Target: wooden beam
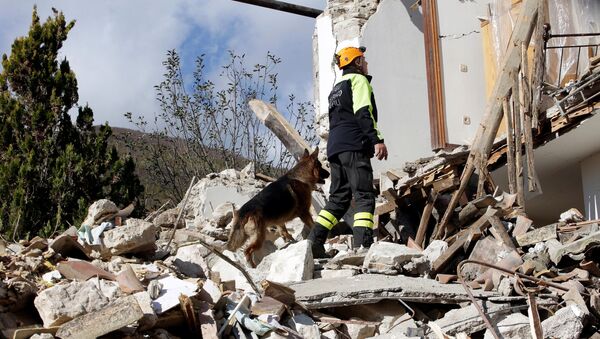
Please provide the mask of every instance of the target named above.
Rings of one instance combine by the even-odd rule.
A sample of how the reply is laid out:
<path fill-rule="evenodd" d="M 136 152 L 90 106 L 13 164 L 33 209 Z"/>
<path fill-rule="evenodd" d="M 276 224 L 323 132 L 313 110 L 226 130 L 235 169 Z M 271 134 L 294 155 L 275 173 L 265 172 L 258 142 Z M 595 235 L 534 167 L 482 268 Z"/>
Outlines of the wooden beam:
<path fill-rule="evenodd" d="M 277 10 L 294 14 L 315 18 L 319 16 L 322 12 L 324 11 L 308 7 L 292 4 L 281 1 L 273 0 L 232 0 L 239 2 L 263 7 Z"/>
<path fill-rule="evenodd" d="M 503 100 L 503 109 L 505 117 L 507 124 L 507 135 L 506 139 L 507 151 L 507 164 L 509 187 L 509 193 L 514 194 L 516 193 L 516 176 L 515 157 L 515 153 L 513 117 L 512 111 L 509 106 L 509 100 L 506 96 Z"/>
<path fill-rule="evenodd" d="M 424 18 L 424 35 L 426 70 L 428 93 L 430 132 L 431 145 L 432 149 L 440 149 L 446 147 L 447 143 L 446 126 L 446 121 L 444 105 L 442 74 L 440 48 L 439 31 L 437 5 L 437 0 L 422 0 L 421 4 Z"/>
<path fill-rule="evenodd" d="M 540 1 L 539 4 L 534 36 L 533 35 L 534 47 L 534 62 L 532 72 L 532 76 L 531 87 L 533 96 L 532 101 L 532 127 L 537 129 L 539 124 L 539 116 L 542 93 L 542 86 L 545 70 L 545 55 L 543 35 L 543 27 L 547 20 L 547 1 Z"/>
<path fill-rule="evenodd" d="M 510 248 L 515 249 L 516 249 L 514 242 L 508 233 L 508 232 L 504 225 L 498 216 L 494 215 L 494 216 L 489 217 L 488 221 L 489 221 L 492 227 L 496 232 L 500 238 L 499 240 L 501 240 L 504 244 Z"/>
<path fill-rule="evenodd" d="M 489 220 L 492 216 L 496 215 L 498 211 L 492 208 L 488 208 L 485 213 L 458 236 L 456 240 L 432 265 L 433 272 L 438 273 L 442 271 L 450 262 L 455 256 L 473 236 L 481 232 L 490 225 Z"/>
<path fill-rule="evenodd" d="M 515 140 L 515 153 L 517 197 L 517 203 L 521 208 L 525 208 L 524 195 L 523 170 L 522 145 L 522 133 L 521 114 L 519 98 L 520 94 L 521 86 L 519 86 L 519 78 L 518 74 L 515 74 L 514 79 L 512 102 L 511 108 L 513 109 Z"/>
<path fill-rule="evenodd" d="M 538 178 L 535 170 L 533 144 L 532 125 L 531 98 L 531 90 L 529 86 L 527 50 L 528 50 L 528 45 L 524 43 L 521 44 L 522 51 L 521 55 L 522 61 L 519 91 L 519 96 L 520 108 L 523 119 L 523 132 L 525 144 L 526 163 L 527 167 L 528 188 L 530 192 L 534 192 L 538 190 Z"/>
<path fill-rule="evenodd" d="M 415 240 L 418 245 L 425 248 L 424 242 L 427 229 L 434 205 L 436 198 L 437 200 L 438 192 L 434 189 L 432 189 L 429 194 L 428 199 L 423 211 Z"/>
<path fill-rule="evenodd" d="M 507 51 L 503 59 L 502 66 L 502 70 L 497 78 L 481 124 L 474 139 L 468 160 L 462 175 L 460 187 L 454 194 L 442 219 L 436 236 L 438 237 L 446 233 L 446 226 L 457 203 L 459 198 L 464 191 L 475 168 L 475 164 L 482 159 L 488 159 L 489 154 L 499 126 L 502 119 L 502 99 L 507 96 L 512 86 L 512 77 L 518 70 L 521 59 L 520 47 L 522 42 L 529 43 L 534 25 L 535 26 L 539 0 L 525 0 L 522 5 L 521 12 L 518 18 L 509 43 Z"/>
<path fill-rule="evenodd" d="M 309 145 L 279 112 L 271 105 L 257 99 L 250 100 L 249 105 L 261 122 L 273 132 L 282 142 L 288 151 L 297 159 L 301 158 L 305 149 L 310 151 L 311 149 Z"/>

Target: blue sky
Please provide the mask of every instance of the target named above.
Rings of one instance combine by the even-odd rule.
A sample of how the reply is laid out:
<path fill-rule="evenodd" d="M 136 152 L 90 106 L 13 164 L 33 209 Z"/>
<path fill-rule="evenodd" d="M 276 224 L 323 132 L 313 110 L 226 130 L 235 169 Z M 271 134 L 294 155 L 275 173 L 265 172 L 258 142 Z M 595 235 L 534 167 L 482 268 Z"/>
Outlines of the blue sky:
<path fill-rule="evenodd" d="M 96 123 L 109 122 L 112 126 L 131 127 L 123 116 L 126 111 L 145 116 L 150 120 L 159 109 L 155 97 L 154 87 L 162 80 L 163 69 L 162 62 L 165 58 L 167 50 L 174 49 L 180 52 L 185 70 L 191 70 L 196 56 L 205 53 L 211 79 L 219 72 L 219 68 L 227 59 L 227 50 L 233 50 L 239 54 L 245 54 L 249 65 L 262 62 L 268 50 L 282 59 L 276 70 L 279 75 L 280 96 L 294 94 L 299 98 L 312 100 L 312 38 L 314 26 L 314 19 L 227 0 L 158 0 L 98 1 L 66 0 L 60 1 L 0 0 L 0 54 L 9 53 L 12 42 L 15 38 L 26 34 L 29 27 L 33 5 L 37 4 L 40 17 L 44 20 L 50 15 L 52 7 L 64 12 L 67 20 L 77 20 L 62 50 L 62 55 L 68 59 L 77 76 L 79 86 L 80 104 L 89 104 L 94 111 Z M 326 6 L 326 0 L 286 0 L 291 3 L 322 9 Z"/>

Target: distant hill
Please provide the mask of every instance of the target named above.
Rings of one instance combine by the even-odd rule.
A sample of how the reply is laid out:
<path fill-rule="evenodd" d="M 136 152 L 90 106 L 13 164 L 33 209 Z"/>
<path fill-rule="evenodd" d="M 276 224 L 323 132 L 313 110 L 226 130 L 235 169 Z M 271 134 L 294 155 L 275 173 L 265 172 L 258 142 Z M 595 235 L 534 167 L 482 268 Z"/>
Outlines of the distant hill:
<path fill-rule="evenodd" d="M 159 180 L 156 179 L 157 174 L 149 170 L 148 161 L 152 155 L 148 153 L 146 146 L 151 143 L 156 142 L 152 134 L 130 129 L 117 127 L 111 127 L 113 133 L 109 141 L 110 144 L 115 146 L 120 154 L 130 154 L 135 161 L 136 165 L 136 172 L 145 188 L 144 200 L 146 209 L 153 210 L 159 207 L 170 199 L 172 204 L 171 207 L 180 202 L 179 199 L 174 199 L 163 186 L 162 188 Z M 179 190 L 184 192 L 187 188 L 187 184 L 182 184 Z M 185 173 L 173 173 L 177 176 L 185 176 Z M 181 181 L 190 181 L 188 179 Z M 175 171 L 178 168 L 174 167 Z"/>
<path fill-rule="evenodd" d="M 162 184 L 165 180 L 161 178 L 158 170 L 152 170 L 152 164 L 150 160 L 153 155 L 148 150 L 148 146 L 158 142 L 153 134 L 125 128 L 115 127 L 111 127 L 113 133 L 109 141 L 110 144 L 115 146 L 120 154 L 130 154 L 136 162 L 136 172 L 145 188 L 145 205 L 147 209 L 152 210 L 157 208 L 166 202 L 170 199 L 173 205 L 179 203 L 183 197 L 193 175 L 201 178 L 209 173 L 196 173 L 197 169 L 185 168 L 176 165 L 168 167 L 169 173 L 172 177 L 176 177 L 176 189 L 163 186 L 174 186 Z M 183 140 L 166 137 L 161 140 L 161 144 L 168 146 L 169 152 L 176 152 L 180 144 L 183 153 Z M 208 156 L 219 171 L 226 168 L 222 158 L 222 153 L 211 149 Z M 238 170 L 247 164 L 248 160 L 242 159 L 240 163 Z"/>

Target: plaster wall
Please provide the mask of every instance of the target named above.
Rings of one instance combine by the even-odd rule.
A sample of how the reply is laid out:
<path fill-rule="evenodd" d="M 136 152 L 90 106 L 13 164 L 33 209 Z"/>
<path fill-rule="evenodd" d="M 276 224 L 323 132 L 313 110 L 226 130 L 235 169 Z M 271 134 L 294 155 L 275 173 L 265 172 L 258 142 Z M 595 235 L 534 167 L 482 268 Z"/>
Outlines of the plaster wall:
<path fill-rule="evenodd" d="M 422 16 L 419 10 L 409 8 L 415 2 L 411 0 L 383 0 L 374 15 L 370 17 L 363 29 L 362 42 L 367 48 L 366 56 L 369 63 L 369 72 L 373 77 L 372 84 L 376 99 L 379 113 L 378 126 L 382 133 L 388 148 L 389 156 L 387 161 L 372 161 L 375 173 L 402 166 L 405 162 L 432 155 L 430 143 L 427 90 Z"/>
<path fill-rule="evenodd" d="M 581 172 L 583 191 L 583 199 L 585 211 L 584 215 L 590 220 L 600 219 L 600 152 L 599 152 L 583 160 L 581 164 Z"/>
<path fill-rule="evenodd" d="M 439 18 L 439 30 L 441 49 L 443 84 L 448 142 L 452 144 L 471 144 L 485 110 L 486 100 L 482 40 L 479 17 L 486 13 L 487 2 L 475 1 L 442 0 L 437 2 Z"/>

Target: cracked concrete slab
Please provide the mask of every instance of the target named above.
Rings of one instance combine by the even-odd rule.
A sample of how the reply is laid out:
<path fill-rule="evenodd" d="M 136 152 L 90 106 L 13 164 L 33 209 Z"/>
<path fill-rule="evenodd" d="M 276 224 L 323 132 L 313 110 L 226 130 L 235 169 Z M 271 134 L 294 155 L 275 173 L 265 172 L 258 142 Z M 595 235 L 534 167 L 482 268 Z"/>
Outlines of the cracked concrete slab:
<path fill-rule="evenodd" d="M 385 299 L 395 299 L 400 298 L 405 301 L 418 302 L 427 302 L 449 304 L 453 304 L 470 300 L 462 286 L 458 284 L 442 284 L 432 279 L 409 277 L 400 275 L 392 276 L 377 274 L 363 274 L 351 277 L 312 280 L 300 283 L 293 284 L 289 286 L 296 291 L 296 298 L 310 309 L 316 309 L 326 307 L 373 303 Z M 491 292 L 473 291 L 475 297 L 485 296 L 489 297 L 498 295 Z"/>

